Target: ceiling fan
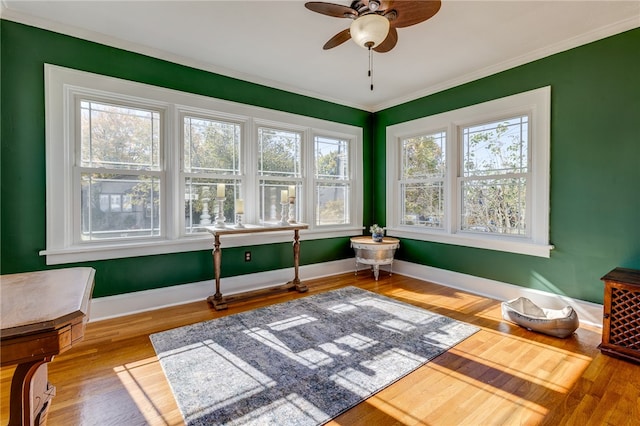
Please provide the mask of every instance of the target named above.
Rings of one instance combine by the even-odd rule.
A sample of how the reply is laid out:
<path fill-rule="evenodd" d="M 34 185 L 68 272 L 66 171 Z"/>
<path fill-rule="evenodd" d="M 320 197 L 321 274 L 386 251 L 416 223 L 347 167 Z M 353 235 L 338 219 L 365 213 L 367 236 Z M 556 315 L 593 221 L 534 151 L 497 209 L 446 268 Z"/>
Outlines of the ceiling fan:
<path fill-rule="evenodd" d="M 337 4 L 322 2 L 305 2 L 305 8 L 318 13 L 333 17 L 352 19 L 350 27 L 338 33 L 326 42 L 322 49 L 328 50 L 352 39 L 360 46 L 381 53 L 387 52 L 394 48 L 398 39 L 397 29 L 417 24 L 434 16 L 439 10 L 441 6 L 441 0 L 430 1 L 426 0 L 353 0 L 350 7 Z"/>

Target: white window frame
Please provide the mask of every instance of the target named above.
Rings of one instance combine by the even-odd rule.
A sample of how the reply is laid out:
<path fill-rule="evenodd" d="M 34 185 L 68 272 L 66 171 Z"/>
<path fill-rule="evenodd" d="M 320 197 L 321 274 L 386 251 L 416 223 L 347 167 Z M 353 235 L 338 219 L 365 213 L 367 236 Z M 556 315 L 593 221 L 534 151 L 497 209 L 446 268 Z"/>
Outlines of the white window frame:
<path fill-rule="evenodd" d="M 256 222 L 259 221 L 260 213 L 259 208 L 261 195 L 259 190 L 259 186 L 262 181 L 296 182 L 302 186 L 302 194 L 296 194 L 296 209 L 301 211 L 301 217 L 297 217 L 297 221 L 311 224 L 311 221 L 306 218 L 311 218 L 303 207 L 309 204 L 309 197 L 301 198 L 302 195 L 307 193 L 305 180 L 308 178 L 307 167 L 307 154 L 313 154 L 306 148 L 309 143 L 309 129 L 302 126 L 291 125 L 265 120 L 254 120 L 254 127 L 255 153 L 255 161 L 252 163 L 257 165 L 253 170 L 253 177 L 254 181 L 250 187 L 256 189 L 253 193 L 250 213 L 250 217 L 254 217 Z M 259 138 L 259 129 L 261 128 L 294 133 L 299 133 L 301 137 L 300 146 L 301 152 L 300 177 L 286 176 L 278 176 L 262 175 L 258 173 L 259 150 L 257 146 Z M 307 200 L 306 202 L 301 200 Z"/>
<path fill-rule="evenodd" d="M 243 137 L 240 150 L 240 165 L 245 203 L 244 223 L 257 223 L 257 183 L 255 171 L 257 164 L 256 125 L 264 125 L 303 130 L 305 144 L 313 141 L 313 134 L 333 135 L 350 140 L 351 182 L 362 182 L 362 161 L 363 129 L 355 126 L 257 107 L 71 69 L 45 63 L 46 168 L 46 248 L 39 253 L 45 257 L 48 265 L 211 249 L 213 240 L 209 232 L 186 234 L 183 209 L 184 203 L 182 148 L 182 116 L 192 113 L 241 124 Z M 80 93 L 100 99 L 149 105 L 164 111 L 164 160 L 165 182 L 162 189 L 164 205 L 161 236 L 143 239 L 79 242 L 74 237 L 78 221 L 79 205 L 75 205 L 77 187 L 74 176 L 76 125 L 74 99 Z M 304 201 L 305 217 L 310 229 L 301 231 L 301 240 L 308 240 L 360 235 L 362 231 L 363 201 L 362 184 L 353 183 L 349 225 L 314 227 L 313 209 Z M 275 232 L 262 234 L 258 240 L 251 234 L 233 234 L 225 237 L 224 247 L 246 246 L 291 241 L 289 233 Z M 303 185 L 306 194 L 312 194 L 313 175 L 310 171 L 313 164 L 313 150 L 303 146 Z"/>
<path fill-rule="evenodd" d="M 241 138 L 239 150 L 239 174 L 225 175 L 213 173 L 208 174 L 213 175 L 212 179 L 228 180 L 238 180 L 240 186 L 246 187 L 245 181 L 245 166 L 242 154 L 243 150 L 242 141 L 246 139 L 245 134 L 249 121 L 247 117 L 237 115 L 225 114 L 218 112 L 180 105 L 176 107 L 179 132 L 178 142 L 179 148 L 178 154 L 179 160 L 178 170 L 179 178 L 176 183 L 178 186 L 177 193 L 180 201 L 185 199 L 185 191 L 184 184 L 187 174 L 194 178 L 202 177 L 195 173 L 189 173 L 185 172 L 184 164 L 184 156 L 185 150 L 184 141 L 184 118 L 188 116 L 196 117 L 208 120 L 231 123 L 239 126 L 241 130 Z M 176 203 L 174 226 L 180 228 L 180 236 L 189 238 L 199 233 L 187 233 L 183 217 L 180 213 L 182 210 L 182 204 Z M 215 222 L 213 213 L 215 201 L 211 200 L 209 207 L 211 215 L 211 227 Z M 235 222 L 234 218 L 227 218 L 226 223 Z M 215 186 L 212 191 L 216 190 Z"/>
<path fill-rule="evenodd" d="M 311 164 L 308 165 L 309 176 L 308 183 L 306 190 L 310 197 L 315 200 L 317 187 L 322 183 L 338 183 L 348 188 L 350 194 L 354 187 L 353 174 L 351 171 L 352 166 L 351 163 L 353 159 L 350 155 L 349 160 L 349 170 L 347 178 L 343 180 L 337 179 L 321 179 L 317 177 L 316 162 L 314 156 L 309 156 Z M 346 140 L 350 146 L 352 142 L 347 135 L 341 134 L 317 131 L 312 134 L 308 146 L 316 153 L 316 138 L 324 138 L 336 140 Z M 315 213 L 316 207 L 315 203 L 307 203 L 307 217 L 312 217 Z M 314 225 L 319 228 L 330 228 L 336 226 L 345 226 L 343 225 L 318 225 Z M 353 203 L 349 206 L 345 206 L 345 209 L 354 208 Z M 317 222 L 317 217 L 313 220 Z"/>
<path fill-rule="evenodd" d="M 96 92 L 87 91 L 77 88 L 69 96 L 69 129 L 77 129 L 80 121 L 80 103 L 82 99 L 100 103 L 106 103 L 110 101 L 119 106 L 147 109 L 159 113 L 161 126 L 160 130 L 159 159 L 159 170 L 145 170 L 122 168 L 89 167 L 76 164 L 79 159 L 79 154 L 82 150 L 80 132 L 71 131 L 70 135 L 74 140 L 68 142 L 73 143 L 73 149 L 70 153 L 70 163 L 73 170 L 73 189 L 70 194 L 73 200 L 73 212 L 67 215 L 66 218 L 72 218 L 73 222 L 72 228 L 72 244 L 81 246 L 87 244 L 96 244 L 97 240 L 83 241 L 81 237 L 81 194 L 81 174 L 86 173 L 105 173 L 125 175 L 148 175 L 156 177 L 160 183 L 160 196 L 161 208 L 166 202 L 165 197 L 167 193 L 165 186 L 166 182 L 166 161 L 164 161 L 164 145 L 165 133 L 169 127 L 167 121 L 167 104 L 160 102 L 150 102 L 146 100 L 138 100 L 124 99 L 102 94 L 96 99 Z M 158 225 L 160 229 L 159 236 L 135 237 L 136 241 L 162 239 L 166 230 L 165 215 L 161 214 Z M 113 243 L 118 239 L 108 240 Z"/>
<path fill-rule="evenodd" d="M 526 92 L 390 126 L 386 128 L 387 194 L 386 212 L 387 218 L 387 233 L 392 236 L 536 256 L 548 258 L 553 247 L 549 242 L 549 193 L 550 171 L 550 110 L 551 88 L 548 86 Z M 518 115 L 529 115 L 531 180 L 527 184 L 528 235 L 518 237 L 458 231 L 458 222 L 460 215 L 460 150 L 461 128 L 469 125 L 503 119 Z M 401 142 L 404 138 L 441 131 L 446 128 L 446 159 L 447 169 L 445 183 L 445 223 L 443 229 L 402 225 L 400 192 Z"/>

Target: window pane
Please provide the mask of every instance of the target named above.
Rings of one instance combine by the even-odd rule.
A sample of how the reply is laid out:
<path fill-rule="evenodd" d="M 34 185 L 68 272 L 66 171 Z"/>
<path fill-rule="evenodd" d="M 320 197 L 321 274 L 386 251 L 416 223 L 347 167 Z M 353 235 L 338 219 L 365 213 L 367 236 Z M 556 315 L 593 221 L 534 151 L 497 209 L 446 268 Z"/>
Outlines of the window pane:
<path fill-rule="evenodd" d="M 218 193 L 218 185 L 224 184 L 223 216 L 225 217 L 224 223 L 235 223 L 235 204 L 236 194 L 238 193 L 239 183 L 235 181 L 226 181 L 222 182 L 218 180 L 203 178 L 193 178 L 189 177 L 185 179 L 185 225 L 187 233 L 200 232 L 205 232 L 202 226 L 213 226 L 218 215 L 220 204 L 217 198 Z"/>
<path fill-rule="evenodd" d="M 316 222 L 317 226 L 328 225 L 349 224 L 349 185 L 339 184 L 319 184 L 316 188 Z"/>
<path fill-rule="evenodd" d="M 315 137 L 315 144 L 316 148 L 315 163 L 316 177 L 320 179 L 337 179 L 346 180 L 349 176 L 349 152 L 348 141 L 323 137 Z"/>
<path fill-rule="evenodd" d="M 193 173 L 203 172 L 223 174 L 239 174 L 239 149 L 241 137 L 241 126 L 234 123 L 222 122 L 194 117 L 184 117 L 184 163 L 185 171 Z"/>
<path fill-rule="evenodd" d="M 301 177 L 301 143 L 302 137 L 300 133 L 296 132 L 286 131 L 261 127 L 258 129 L 259 163 L 259 175 L 278 176 Z"/>
<path fill-rule="evenodd" d="M 526 202 L 526 178 L 513 178 L 511 179 L 488 179 L 463 181 L 462 186 L 462 205 L 461 230 L 508 235 L 526 236 L 525 222 Z"/>
<path fill-rule="evenodd" d="M 404 201 L 401 224 L 406 225 L 423 226 L 433 228 L 443 228 L 444 218 L 444 199 L 443 182 L 436 182 L 432 183 L 402 184 L 402 191 Z"/>
<path fill-rule="evenodd" d="M 445 176 L 446 167 L 445 160 L 446 132 L 440 132 L 432 134 L 404 139 L 402 142 L 402 179 L 440 178 Z"/>
<path fill-rule="evenodd" d="M 159 150 L 160 134 L 160 112 L 124 106 L 118 106 L 84 100 L 81 103 L 80 135 L 81 139 L 81 165 L 85 167 L 103 167 L 123 169 L 150 170 L 160 170 L 160 154 Z"/>
<path fill-rule="evenodd" d="M 511 173 L 527 173 L 528 167 L 528 116 L 522 116 L 506 120 L 503 120 L 475 126 L 463 128 L 463 166 L 464 176 L 481 176 Z"/>
<path fill-rule="evenodd" d="M 273 223 L 281 221 L 282 217 L 282 203 L 286 203 L 285 210 L 285 221 L 288 221 L 288 210 L 291 206 L 289 196 L 292 187 L 296 187 L 296 182 L 278 181 L 270 181 L 264 180 L 260 182 L 260 221 L 267 223 Z M 295 205 L 296 211 L 296 220 L 301 220 L 298 214 L 299 210 L 299 203 L 296 201 Z M 296 195 L 299 192 L 296 188 Z M 297 195 L 296 200 L 298 200 Z"/>
<path fill-rule="evenodd" d="M 155 177 L 112 174 L 85 174 L 81 175 L 81 239 L 86 241 L 116 238 L 124 238 L 156 236 L 160 234 L 159 216 L 160 192 L 160 186 L 159 179 Z"/>

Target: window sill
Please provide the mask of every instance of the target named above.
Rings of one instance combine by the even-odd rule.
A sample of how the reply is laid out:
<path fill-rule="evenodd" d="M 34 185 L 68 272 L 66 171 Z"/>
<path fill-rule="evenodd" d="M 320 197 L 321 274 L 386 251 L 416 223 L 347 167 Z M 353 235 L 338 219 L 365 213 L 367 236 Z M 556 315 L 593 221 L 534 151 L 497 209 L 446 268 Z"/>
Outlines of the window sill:
<path fill-rule="evenodd" d="M 484 249 L 548 258 L 554 246 L 547 244 L 538 244 L 522 240 L 515 241 L 510 239 L 509 240 L 497 237 L 479 236 L 472 234 L 454 234 L 417 232 L 416 230 L 409 230 L 405 228 L 387 228 L 387 234 L 391 236 L 416 240 L 456 245 Z"/>
<path fill-rule="evenodd" d="M 213 238 L 209 233 L 173 240 L 159 239 L 122 243 L 116 242 L 106 244 L 85 244 L 62 248 L 49 249 L 40 251 L 40 256 L 46 256 L 46 265 L 52 265 L 143 256 L 157 255 L 193 251 L 208 250 L 213 248 Z M 221 237 L 221 247 L 225 248 L 291 242 L 293 236 L 287 231 L 275 231 L 271 233 L 261 233 L 259 238 L 252 234 L 234 234 Z M 351 227 L 328 230 L 300 230 L 300 241 L 362 235 L 362 227 Z"/>

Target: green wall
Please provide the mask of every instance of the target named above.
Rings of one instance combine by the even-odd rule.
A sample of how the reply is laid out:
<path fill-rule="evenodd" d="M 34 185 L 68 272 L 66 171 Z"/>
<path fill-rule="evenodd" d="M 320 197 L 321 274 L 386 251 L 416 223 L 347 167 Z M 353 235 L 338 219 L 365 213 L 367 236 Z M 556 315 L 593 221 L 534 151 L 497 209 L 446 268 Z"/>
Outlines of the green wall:
<path fill-rule="evenodd" d="M 372 114 L 368 112 L 226 77 L 4 20 L 0 22 L 1 179 L 0 270 L 2 274 L 47 269 L 44 258 L 37 253 L 45 247 L 45 144 L 43 63 L 48 63 L 214 97 L 358 126 L 364 128 L 364 224 L 385 223 L 385 126 L 549 85 L 552 89 L 551 191 L 551 241 L 556 247 L 549 259 L 405 239 L 397 257 L 405 260 L 601 303 L 603 291 L 599 278 L 615 266 L 640 268 L 640 127 L 637 123 L 640 117 L 640 28 L 543 59 L 504 72 Z M 212 279 L 213 272 L 209 250 L 84 263 L 97 269 L 95 297 Z M 244 263 L 243 247 L 224 249 L 222 273 L 227 276 L 291 267 L 290 243 L 251 247 L 253 262 Z M 347 237 L 302 242 L 301 261 L 302 265 L 353 257 Z"/>
<path fill-rule="evenodd" d="M 0 94 L 1 118 L 1 173 L 0 272 L 4 274 L 48 269 L 44 257 L 38 254 L 45 246 L 45 142 L 44 63 L 48 63 L 207 96 L 358 126 L 364 129 L 364 162 L 371 160 L 372 113 L 235 79 L 16 23 L 2 19 L 0 23 L 1 58 Z M 97 270 L 94 297 L 98 297 L 211 279 L 213 272 L 210 250 L 62 265 L 54 267 L 91 266 Z M 293 266 L 290 243 L 251 247 L 253 261 L 244 263 L 244 248 L 224 249 L 222 270 L 224 277 Z M 301 264 L 319 263 L 353 256 L 346 238 L 301 242 Z M 366 183 L 364 199 L 371 200 L 372 184 Z M 365 223 L 370 221 L 371 208 L 365 204 Z M 370 167 L 365 167 L 365 182 L 371 182 Z"/>
<path fill-rule="evenodd" d="M 397 257 L 404 260 L 523 286 L 562 294 L 584 300 L 602 303 L 603 295 L 602 276 L 616 266 L 640 269 L 640 28 L 627 32 L 539 60 L 504 72 L 378 112 L 375 117 L 374 172 L 374 218 L 379 222 L 385 222 L 385 127 L 402 122 L 549 85 L 552 89 L 550 240 L 555 247 L 549 259 L 405 239 Z"/>

